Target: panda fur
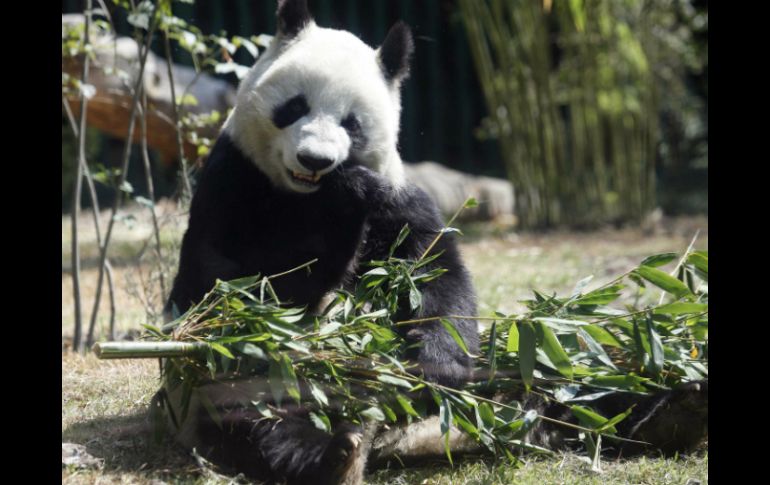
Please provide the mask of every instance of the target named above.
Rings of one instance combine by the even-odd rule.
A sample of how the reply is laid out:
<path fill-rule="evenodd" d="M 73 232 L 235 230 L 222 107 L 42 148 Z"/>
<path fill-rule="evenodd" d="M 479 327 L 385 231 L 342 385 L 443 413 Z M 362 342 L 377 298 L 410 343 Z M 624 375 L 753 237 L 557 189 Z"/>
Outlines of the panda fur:
<path fill-rule="evenodd" d="M 215 280 L 280 273 L 317 258 L 310 272 L 294 272 L 272 281 L 282 302 L 315 310 L 323 306 L 325 294 L 353 283 L 363 261 L 383 259 L 404 224 L 412 230 L 395 256 L 416 260 L 444 226 L 434 203 L 424 192 L 404 180 L 403 165 L 397 150 L 400 110 L 400 86 L 408 73 L 408 62 L 413 49 L 411 33 L 402 22 L 392 28 L 381 46 L 375 51 L 348 32 L 317 27 L 304 0 L 278 0 L 278 34 L 239 86 L 236 105 L 212 150 L 191 204 L 189 225 L 182 244 L 179 269 L 166 309 L 183 312 L 213 287 Z M 367 463 L 375 467 L 395 460 L 405 463 L 443 457 L 445 444 L 437 416 L 409 425 L 360 427 L 347 423 L 335 423 L 333 435 L 315 428 L 302 406 L 284 404 L 276 410 L 280 420 L 266 419 L 247 404 L 258 396 L 271 396 L 265 380 L 234 381 L 223 375 L 193 392 L 187 417 L 176 431 L 176 440 L 229 470 L 268 482 L 304 484 L 361 484 Z M 618 426 L 620 435 L 650 442 L 653 448 L 672 453 L 693 448 L 707 435 L 708 381 L 653 395 L 615 394 L 588 404 L 604 415 L 615 415 L 634 405 L 636 411 Z M 457 387 L 473 378 L 473 361 L 438 323 L 432 322 L 403 330 L 403 337 L 418 344 L 410 356 L 428 380 Z M 475 292 L 451 234 L 445 234 L 434 249 L 442 254 L 433 264 L 449 271 L 423 287 L 423 305 L 415 317 L 476 314 Z M 575 422 L 565 405 L 522 392 L 493 395 L 504 402 L 516 401 L 544 416 Z M 525 440 L 550 447 L 569 447 L 576 442 L 577 434 L 540 422 Z M 479 350 L 477 327 L 473 320 L 452 321 L 474 356 Z M 449 439 L 454 455 L 482 451 L 466 434 L 451 428 Z M 221 423 L 215 423 L 200 402 L 203 396 L 220 411 Z M 179 387 L 165 395 L 166 407 L 182 402 Z M 613 450 L 626 455 L 647 450 L 619 445 Z M 158 406 L 163 391 L 153 401 Z"/>

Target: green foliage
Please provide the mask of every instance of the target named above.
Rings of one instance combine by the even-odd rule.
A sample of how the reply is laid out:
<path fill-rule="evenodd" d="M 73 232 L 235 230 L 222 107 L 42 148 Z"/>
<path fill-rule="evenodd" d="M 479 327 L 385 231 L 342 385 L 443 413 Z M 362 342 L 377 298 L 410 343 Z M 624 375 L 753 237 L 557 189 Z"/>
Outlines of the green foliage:
<path fill-rule="evenodd" d="M 465 345 L 448 315 L 414 320 L 394 320 L 396 310 L 402 302 L 418 302 L 422 283 L 440 277 L 442 271 L 429 265 L 436 256 L 427 254 L 415 262 L 396 258 L 392 252 L 388 260 L 371 262 L 372 269 L 361 276 L 353 292 L 337 291 L 336 298 L 320 315 L 313 315 L 302 309 L 281 307 L 271 283 L 278 275 L 218 282 L 205 299 L 162 329 L 149 327 L 153 339 L 201 342 L 207 344 L 202 354 L 167 359 L 163 373 L 165 387 L 171 390 L 181 385 L 188 398 L 203 381 L 267 376 L 270 396 L 253 396 L 254 406 L 267 418 L 274 416 L 265 402 L 281 403 L 288 399 L 305 404 L 318 428 L 330 430 L 337 421 L 409 421 L 426 417 L 425 396 L 438 406 L 443 431 L 454 425 L 497 454 L 515 460 L 512 450 L 519 448 L 548 453 L 521 440 L 539 419 L 554 421 L 514 402 L 505 404 L 492 398 L 495 390 L 522 387 L 567 405 L 581 423 L 580 429 L 597 468 L 601 435 L 613 435 L 616 424 L 629 415 L 601 416 L 589 408 L 591 396 L 624 391 L 644 393 L 707 377 L 708 325 L 707 252 L 689 252 L 679 260 L 673 276 L 653 267 L 673 260 L 670 253 L 648 257 L 638 267 L 590 291 L 585 291 L 590 278 L 582 279 L 569 297 L 548 296 L 536 290 L 524 313 L 477 319 L 492 323 L 482 334 L 481 352 L 476 358 L 478 374 L 495 376 L 488 381 L 471 383 L 459 390 L 424 381 L 404 357 L 409 343 L 400 336 L 399 328 L 438 320 L 463 349 Z M 664 295 L 660 304 L 627 304 L 623 295 L 645 302 L 660 292 Z M 291 271 L 303 271 L 313 267 L 311 263 Z M 398 239 L 402 241 L 409 231 L 405 227 Z"/>
<path fill-rule="evenodd" d="M 699 17 L 687 1 L 654 1 L 575 0 L 555 2 L 484 0 L 463 0 L 458 2 L 489 113 L 478 135 L 498 139 L 509 177 L 514 184 L 519 221 L 526 227 L 567 225 L 583 227 L 607 222 L 640 221 L 656 203 L 654 164 L 661 135 L 657 120 L 662 109 L 678 113 L 682 107 L 684 68 L 701 69 L 702 53 L 694 52 L 691 31 L 678 21 L 678 9 L 692 24 L 707 22 L 707 18 Z M 687 111 L 688 119 L 705 115 L 697 106 Z M 667 140 L 662 148 L 673 151 L 676 140 Z"/>

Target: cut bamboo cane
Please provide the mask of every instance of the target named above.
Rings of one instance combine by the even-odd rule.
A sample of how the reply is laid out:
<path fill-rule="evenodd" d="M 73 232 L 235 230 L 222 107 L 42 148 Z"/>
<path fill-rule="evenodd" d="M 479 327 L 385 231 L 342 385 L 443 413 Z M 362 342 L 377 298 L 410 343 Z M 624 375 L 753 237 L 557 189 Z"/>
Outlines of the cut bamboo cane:
<path fill-rule="evenodd" d="M 93 345 L 92 349 L 97 358 L 102 359 L 119 359 L 160 358 L 183 357 L 196 355 L 200 352 L 208 347 L 205 343 L 195 342 L 163 341 L 165 342 L 99 342 Z"/>

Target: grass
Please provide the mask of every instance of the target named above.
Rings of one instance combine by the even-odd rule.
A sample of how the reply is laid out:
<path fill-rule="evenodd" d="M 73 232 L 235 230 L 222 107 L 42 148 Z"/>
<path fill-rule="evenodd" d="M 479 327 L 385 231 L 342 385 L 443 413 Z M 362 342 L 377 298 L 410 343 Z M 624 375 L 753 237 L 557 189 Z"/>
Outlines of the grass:
<path fill-rule="evenodd" d="M 73 307 L 69 261 L 69 222 L 62 218 L 62 441 L 83 444 L 91 455 L 105 459 L 102 469 L 79 470 L 72 467 L 62 469 L 62 483 L 129 483 L 147 484 L 168 483 L 229 483 L 225 480 L 201 471 L 184 451 L 168 442 L 158 445 L 153 444 L 146 416 L 147 406 L 158 385 L 157 361 L 99 361 L 91 355 L 81 356 L 68 351 L 72 330 Z M 577 280 L 590 274 L 596 275 L 593 284 L 600 284 L 634 266 L 646 256 L 657 252 L 684 251 L 697 228 L 702 231 L 695 248 L 708 249 L 708 222 L 706 218 L 665 220 L 656 230 L 625 229 L 578 233 L 521 234 L 492 232 L 483 228 L 469 228 L 461 248 L 479 294 L 481 315 L 494 311 L 511 312 L 518 310 L 517 300 L 530 296 L 530 288 L 564 293 L 569 291 Z M 708 453 L 707 449 L 694 455 L 677 459 L 647 458 L 616 462 L 603 462 L 603 474 L 593 474 L 577 455 L 565 454 L 556 459 L 527 457 L 525 466 L 519 469 L 487 460 L 463 462 L 451 468 L 444 464 L 432 464 L 420 469 L 378 471 L 367 478 L 371 484 L 477 484 L 538 483 L 591 484 L 595 483 L 676 484 L 708 483 Z M 136 265 L 136 256 L 148 236 L 146 212 L 135 210 L 136 222 L 133 228 L 116 226 L 114 254 L 118 334 L 139 328 L 147 317 L 147 308 L 136 295 L 140 292 L 139 273 L 148 274 L 147 260 Z M 86 323 L 89 315 L 97 274 L 96 266 L 85 264 L 82 272 Z M 170 209 L 163 243 L 169 248 L 176 248 L 184 226 L 183 216 L 174 217 Z M 96 335 L 105 335 L 109 307 L 104 297 Z M 84 229 L 84 237 L 92 249 L 85 251 L 86 259 L 95 258 L 95 237 Z M 84 228 L 90 225 L 90 214 L 83 214 Z"/>

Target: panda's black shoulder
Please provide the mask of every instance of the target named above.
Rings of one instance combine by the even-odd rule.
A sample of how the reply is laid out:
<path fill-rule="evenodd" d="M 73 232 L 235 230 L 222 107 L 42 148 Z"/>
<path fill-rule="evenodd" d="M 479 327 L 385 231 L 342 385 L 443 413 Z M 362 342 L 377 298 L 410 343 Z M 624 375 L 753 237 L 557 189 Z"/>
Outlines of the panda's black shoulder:
<path fill-rule="evenodd" d="M 441 215 L 435 202 L 426 192 L 416 185 L 409 181 L 390 190 L 385 198 L 371 215 L 372 220 L 397 222 L 404 221 L 409 221 L 414 229 L 431 230 L 440 230 L 442 226 Z"/>
<path fill-rule="evenodd" d="M 274 191 L 271 187 L 269 179 L 257 167 L 257 163 L 249 160 L 226 133 L 222 133 L 217 140 L 197 177 L 195 190 L 190 207 L 191 225 L 202 219 L 213 220 L 223 217 L 227 219 L 242 217 L 245 210 L 251 207 L 263 207 Z"/>
<path fill-rule="evenodd" d="M 236 201 L 246 203 L 245 198 L 251 198 L 265 194 L 270 191 L 270 184 L 268 178 L 257 168 L 256 164 L 248 159 L 236 145 L 227 133 L 222 133 L 215 143 L 207 159 L 203 168 L 198 174 L 195 195 L 192 202 L 191 211 L 195 212 L 200 209 L 211 204 Z"/>

